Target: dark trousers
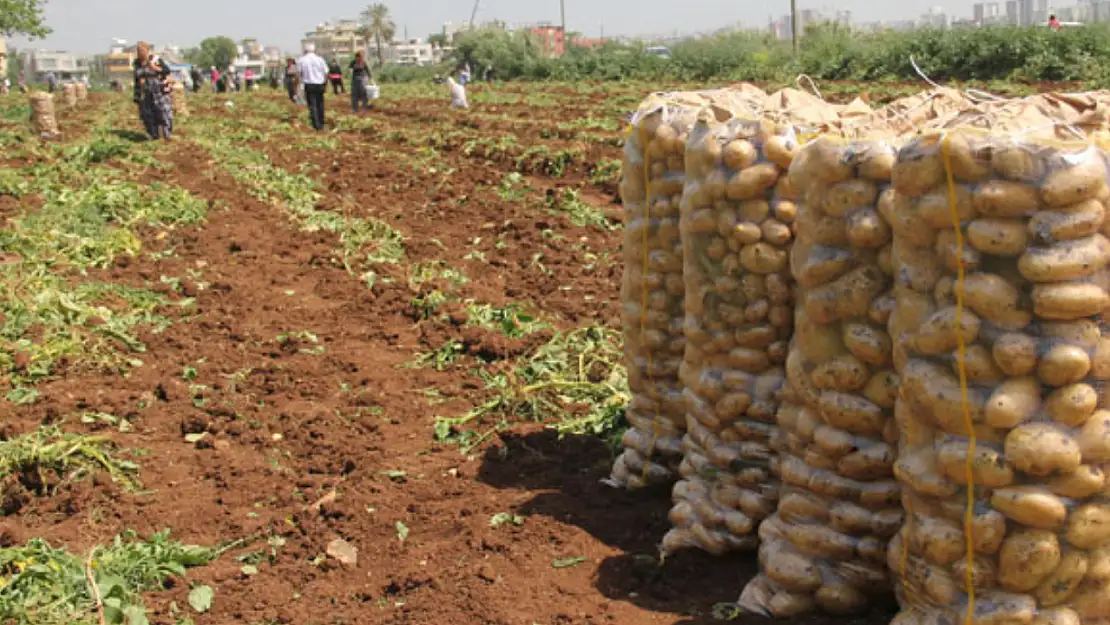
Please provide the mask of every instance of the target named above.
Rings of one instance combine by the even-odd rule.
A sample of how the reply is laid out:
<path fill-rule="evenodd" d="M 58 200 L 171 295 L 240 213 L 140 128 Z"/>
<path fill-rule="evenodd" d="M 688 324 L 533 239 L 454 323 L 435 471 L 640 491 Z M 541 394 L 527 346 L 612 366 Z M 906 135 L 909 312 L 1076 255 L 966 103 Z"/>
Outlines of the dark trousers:
<path fill-rule="evenodd" d="M 316 130 L 322 130 L 324 126 L 324 100 L 326 89 L 326 84 L 305 84 L 305 93 L 312 124 Z"/>
<path fill-rule="evenodd" d="M 344 84 L 342 78 L 339 78 L 330 80 L 333 88 L 333 94 L 339 94 L 345 92 Z"/>
<path fill-rule="evenodd" d="M 357 112 L 361 109 L 367 109 L 371 106 L 369 101 L 368 92 L 369 80 L 364 77 L 353 77 L 351 85 L 351 101 L 352 111 Z"/>

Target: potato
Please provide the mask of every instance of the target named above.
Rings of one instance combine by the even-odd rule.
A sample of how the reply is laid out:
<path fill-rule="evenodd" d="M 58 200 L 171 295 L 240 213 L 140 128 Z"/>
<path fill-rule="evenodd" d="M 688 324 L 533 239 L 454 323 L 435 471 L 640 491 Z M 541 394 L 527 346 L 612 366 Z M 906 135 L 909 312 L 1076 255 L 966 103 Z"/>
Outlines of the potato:
<path fill-rule="evenodd" d="M 1036 602 L 1032 597 L 1024 594 L 1015 594 L 992 591 L 988 591 L 977 596 L 970 622 L 976 625 L 1027 625 L 1032 621 L 1036 612 Z"/>
<path fill-rule="evenodd" d="M 830 614 L 843 616 L 861 613 L 867 609 L 869 601 L 868 596 L 848 583 L 829 583 L 818 589 L 814 596 L 817 603 L 824 611 Z"/>
<path fill-rule="evenodd" d="M 966 271 L 973 271 L 978 269 L 982 260 L 982 256 L 979 251 L 969 245 L 963 240 L 957 241 L 956 233 L 951 230 L 942 230 L 938 234 L 935 246 L 935 251 L 943 266 L 953 272 L 957 272 L 962 264 Z"/>
<path fill-rule="evenodd" d="M 1036 188 L 1024 183 L 1001 180 L 990 180 L 980 184 L 977 189 L 973 192 L 972 201 L 974 209 L 979 213 L 987 217 L 1025 217 L 1034 213 L 1041 205 L 1040 194 Z"/>
<path fill-rule="evenodd" d="M 1110 539 L 1110 504 L 1094 503 L 1087 503 L 1076 508 L 1068 518 L 1064 536 L 1068 543 L 1080 549 L 1089 550 L 1104 546 Z"/>
<path fill-rule="evenodd" d="M 820 390 L 839 391 L 852 391 L 860 389 L 867 383 L 869 376 L 868 368 L 864 362 L 852 355 L 845 354 L 818 364 L 811 375 L 811 379 L 815 387 Z"/>
<path fill-rule="evenodd" d="M 1019 308 L 1021 293 L 1016 287 L 998 275 L 989 273 L 974 273 L 966 276 L 963 285 L 964 304 L 981 317 L 999 327 L 1008 330 L 1019 330 L 1031 324 L 1032 317 L 1030 313 Z"/>
<path fill-rule="evenodd" d="M 1106 601 L 1110 593 L 1110 582 L 1090 580 L 1084 580 L 1074 594 L 1069 598 L 1068 606 L 1077 613 L 1082 623 L 1094 623 L 1098 624 L 1105 623 L 1105 619 L 1110 616 L 1110 602 Z"/>
<path fill-rule="evenodd" d="M 941 260 L 933 248 L 925 247 L 914 247 L 900 243 L 893 247 L 893 262 L 898 268 L 896 275 L 896 284 L 901 287 L 909 288 L 920 293 L 928 293 L 932 291 L 937 283 L 941 279 L 944 270 Z"/>
<path fill-rule="evenodd" d="M 965 422 L 964 397 L 957 378 L 940 366 L 918 359 L 911 359 L 906 364 L 900 377 L 902 381 L 902 396 L 916 411 L 919 407 L 926 414 L 945 432 L 956 435 L 968 435 L 967 426 Z M 983 421 L 986 400 L 978 389 L 970 388 L 967 391 L 967 402 L 966 407 L 972 423 Z"/>
<path fill-rule="evenodd" d="M 1104 338 L 1099 337 L 1094 347 L 1092 358 L 1092 364 L 1091 377 L 1101 381 L 1110 379 L 1110 337 Z"/>
<path fill-rule="evenodd" d="M 991 176 L 991 153 L 979 138 L 964 134 L 950 134 L 945 138 L 948 142 L 949 156 L 949 167 L 954 177 L 958 180 L 966 182 L 978 182 Z"/>
<path fill-rule="evenodd" d="M 863 389 L 862 393 L 868 400 L 882 408 L 893 409 L 898 395 L 899 378 L 893 371 L 885 370 L 874 373 Z"/>
<path fill-rule="evenodd" d="M 1035 242 L 1044 244 L 1078 239 L 1098 233 L 1105 220 L 1105 207 L 1098 199 L 1089 199 L 1060 210 L 1041 211 L 1033 215 L 1028 224 L 1029 233 Z"/>
<path fill-rule="evenodd" d="M 1030 475 L 1044 477 L 1055 473 L 1066 474 L 1074 471 L 1080 466 L 1081 454 L 1077 442 L 1056 426 L 1042 423 L 1032 423 L 1019 426 L 1012 430 L 1006 438 L 1004 450 L 1006 460 L 1013 468 Z"/>
<path fill-rule="evenodd" d="M 1037 368 L 1037 341 L 1028 335 L 1017 333 L 1007 333 L 997 339 L 992 347 L 992 355 L 996 363 L 1002 371 L 1008 375 L 1017 377 L 1030 374 Z"/>
<path fill-rule="evenodd" d="M 753 165 L 758 159 L 758 153 L 753 145 L 748 141 L 741 139 L 734 139 L 726 144 L 722 151 L 722 157 L 724 165 L 729 169 L 736 170 L 740 170 L 745 169 Z M 706 144 L 712 144 L 716 142 L 707 140 Z"/>
<path fill-rule="evenodd" d="M 790 591 L 806 593 L 811 593 L 821 586 L 822 580 L 817 566 L 807 557 L 788 547 L 760 549 L 760 560 L 764 574 L 773 581 Z M 784 543 L 771 543 L 771 545 L 781 545 Z"/>
<path fill-rule="evenodd" d="M 933 228 L 943 230 L 953 229 L 948 184 L 943 184 L 917 199 L 914 209 L 923 221 Z M 972 205 L 971 193 L 966 185 L 956 185 L 956 202 L 957 216 L 961 224 L 978 216 Z"/>
<path fill-rule="evenodd" d="M 1028 235 L 1024 222 L 1016 219 L 986 218 L 979 218 L 969 223 L 967 227 L 967 240 L 970 245 L 984 254 L 1007 257 L 1016 256 L 1025 251 L 1028 245 Z"/>
<path fill-rule="evenodd" d="M 1091 385 L 1084 383 L 1076 383 L 1061 387 L 1049 394 L 1045 401 L 1044 408 L 1045 412 L 1057 423 L 1074 426 L 1081 425 L 1089 419 L 1097 407 L 1099 398 L 1098 393 Z"/>
<path fill-rule="evenodd" d="M 796 154 L 797 146 L 793 141 L 782 135 L 773 135 L 766 139 L 763 146 L 763 151 L 766 158 L 784 171 L 788 170 L 791 166 Z"/>
<path fill-rule="evenodd" d="M 865 206 L 850 213 L 847 218 L 847 231 L 848 241 L 853 247 L 870 248 L 880 247 L 890 242 L 892 234 L 891 227 L 873 207 Z"/>
<path fill-rule="evenodd" d="M 1101 331 L 1097 321 L 1086 319 L 1064 322 L 1053 322 L 1043 321 L 1039 323 L 1040 333 L 1048 344 L 1066 343 L 1077 346 L 1089 351 L 1097 347 L 1101 338 Z"/>
<path fill-rule="evenodd" d="M 977 553 L 992 554 L 997 553 L 1001 547 L 1005 536 L 1007 526 L 1005 517 L 996 510 L 984 509 L 986 510 L 975 510 L 970 524 L 973 548 Z"/>
<path fill-rule="evenodd" d="M 804 554 L 821 554 L 828 558 L 839 559 L 849 558 L 854 554 L 855 548 L 854 541 L 851 537 L 836 531 L 824 525 L 812 524 L 795 524 L 787 526 L 784 532 L 788 540 Z"/>
<path fill-rule="evenodd" d="M 1097 466 L 1087 465 L 1081 465 L 1072 473 L 1054 477 L 1046 482 L 1046 486 L 1055 494 L 1065 497 L 1076 499 L 1087 499 L 1102 490 L 1106 483 L 1106 476 L 1103 470 Z"/>
<path fill-rule="evenodd" d="M 992 168 L 1003 177 L 1009 180 L 1027 182 L 1037 182 L 1044 176 L 1047 166 L 1041 153 L 1026 145 L 1017 144 L 996 145 L 990 154 Z"/>
<path fill-rule="evenodd" d="M 1059 566 L 1062 558 L 1060 545 L 1054 532 L 1037 529 L 1020 529 L 1010 534 L 1004 541 L 999 554 L 999 585 L 1004 589 L 1017 592 L 1027 592 L 1033 590 L 1051 573 Z"/>
<path fill-rule="evenodd" d="M 844 344 L 851 353 L 864 362 L 876 366 L 888 366 L 891 362 L 891 353 L 892 345 L 890 337 L 884 330 L 861 323 L 850 323 L 844 325 L 844 333 L 843 338 Z"/>
<path fill-rule="evenodd" d="M 1065 344 L 1057 344 L 1048 350 L 1040 360 L 1037 369 L 1038 377 L 1045 383 L 1052 386 L 1062 386 L 1080 381 L 1089 373 L 1091 366 L 1090 358 L 1085 350 L 1077 346 Z"/>
<path fill-rule="evenodd" d="M 875 436 L 881 433 L 884 425 L 884 417 L 881 409 L 863 397 L 846 393 L 824 391 L 819 396 L 818 407 L 822 415 L 829 424 L 853 433 L 865 436 Z"/>
<path fill-rule="evenodd" d="M 1110 242 L 1101 233 L 1084 238 L 1060 242 L 1046 247 L 1028 249 L 1019 258 L 1018 267 L 1024 277 L 1032 282 L 1060 282 L 1089 276 L 1105 268 L 1110 260 Z"/>
<path fill-rule="evenodd" d="M 1038 611 L 1030 625 L 1081 625 L 1081 620 L 1078 614 L 1072 608 L 1057 607 L 1045 609 L 1043 608 Z"/>
<path fill-rule="evenodd" d="M 813 287 L 828 283 L 842 276 L 848 271 L 860 264 L 861 258 L 851 250 L 847 249 L 821 245 L 815 245 L 807 249 L 796 245 L 792 251 L 793 258 L 792 269 L 798 284 L 804 287 Z"/>
<path fill-rule="evenodd" d="M 937 461 L 937 456 L 931 447 L 923 447 L 909 451 L 903 450 L 896 460 L 894 467 L 894 473 L 899 482 L 918 493 L 935 497 L 948 497 L 958 492 L 958 486 L 946 478 L 940 473 Z"/>
<path fill-rule="evenodd" d="M 980 327 L 980 318 L 970 311 L 959 311 L 954 307 L 949 307 L 938 311 L 928 318 L 915 334 L 914 345 L 919 352 L 926 354 L 937 354 L 955 349 L 961 335 L 965 344 L 969 344 L 976 340 Z"/>
<path fill-rule="evenodd" d="M 946 180 L 944 167 L 937 149 L 932 146 L 908 145 L 899 150 L 896 162 L 892 170 L 892 179 L 893 187 L 900 193 L 909 197 L 917 197 Z"/>
<path fill-rule="evenodd" d="M 972 385 L 991 386 L 999 384 L 1003 379 L 1003 374 L 996 366 L 987 348 L 979 344 L 974 344 L 966 347 L 962 361 L 967 382 Z M 958 375 L 959 371 L 958 366 L 961 360 L 958 351 L 953 353 L 953 373 Z"/>
<path fill-rule="evenodd" d="M 1084 462 L 1100 464 L 1110 462 L 1110 411 L 1098 410 L 1083 424 L 1078 434 L 1078 439 Z"/>
<path fill-rule="evenodd" d="M 851 179 L 839 183 L 830 188 L 826 194 L 823 208 L 825 213 L 834 217 L 845 217 L 855 209 L 874 205 L 878 197 L 878 187 L 872 182 L 861 179 Z"/>
<path fill-rule="evenodd" d="M 971 467 L 973 482 L 976 486 L 988 488 L 998 488 L 1013 484 L 1014 474 L 1003 458 L 1001 451 L 990 445 L 977 444 L 972 459 Z M 967 455 L 969 446 L 966 440 L 954 439 L 940 444 L 937 449 L 937 464 L 942 474 L 956 484 L 967 485 Z"/>
<path fill-rule="evenodd" d="M 747 270 L 759 274 L 768 274 L 781 271 L 787 267 L 788 261 L 788 255 L 786 251 L 766 243 L 762 242 L 744 246 L 740 253 L 741 265 Z"/>
<path fill-rule="evenodd" d="M 1067 549 L 1062 554 L 1059 565 L 1040 584 L 1033 593 L 1042 606 L 1056 606 L 1066 602 L 1079 586 L 1087 572 L 1089 564 L 1088 557 L 1083 553 L 1075 550 Z"/>
<path fill-rule="evenodd" d="M 836 465 L 836 470 L 839 475 L 855 480 L 869 481 L 891 476 L 893 462 L 896 456 L 895 449 L 886 443 L 877 442 L 866 445 L 861 449 L 845 456 Z"/>
<path fill-rule="evenodd" d="M 990 557 L 976 556 L 969 571 L 967 558 L 962 558 L 951 565 L 954 578 L 960 580 L 966 587 L 966 581 L 970 572 L 972 587 L 981 591 L 996 586 L 997 581 L 997 566 Z"/>
<path fill-rule="evenodd" d="M 990 503 L 997 510 L 1014 521 L 1033 528 L 1042 529 L 1054 529 L 1063 525 L 1067 512 L 1064 502 L 1058 497 L 1044 489 L 1033 486 L 1014 486 L 996 490 L 991 494 Z"/>
<path fill-rule="evenodd" d="M 1069 320 L 1101 314 L 1110 304 L 1110 295 L 1097 284 L 1085 283 L 1060 283 L 1056 284 L 1038 284 L 1033 289 L 1032 295 L 1035 315 L 1050 320 Z"/>
<path fill-rule="evenodd" d="M 922 555 L 929 561 L 936 564 L 945 565 L 955 562 L 965 555 L 965 540 L 963 532 L 958 523 L 933 517 L 924 516 L 918 518 L 908 526 L 912 528 L 910 541 L 911 551 Z"/>
<path fill-rule="evenodd" d="M 1041 187 L 1041 195 L 1045 203 L 1054 207 L 1063 207 L 1096 197 L 1105 189 L 1107 172 L 1101 156 L 1091 150 L 1080 164 L 1052 172 L 1045 179 Z"/>
<path fill-rule="evenodd" d="M 729 178 L 726 187 L 726 196 L 732 200 L 743 200 L 755 198 L 763 194 L 776 183 L 780 172 L 776 165 L 769 163 L 760 163 L 739 171 Z"/>

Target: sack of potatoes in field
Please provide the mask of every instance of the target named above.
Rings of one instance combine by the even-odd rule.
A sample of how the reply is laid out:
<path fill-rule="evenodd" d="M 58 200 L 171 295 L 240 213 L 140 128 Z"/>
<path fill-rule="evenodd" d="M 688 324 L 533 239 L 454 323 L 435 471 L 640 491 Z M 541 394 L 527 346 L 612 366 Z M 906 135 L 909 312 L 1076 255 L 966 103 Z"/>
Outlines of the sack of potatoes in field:
<path fill-rule="evenodd" d="M 35 130 L 40 136 L 49 137 L 56 136 L 59 132 L 57 124 L 53 96 L 44 92 L 32 92 L 29 97 L 31 108 L 31 121 Z"/>
<path fill-rule="evenodd" d="M 76 89 L 76 95 L 78 100 L 81 101 L 87 100 L 88 96 L 88 87 L 82 82 L 78 82 L 80 83 L 75 83 Z"/>
<path fill-rule="evenodd" d="M 860 613 L 893 593 L 885 559 L 887 543 L 902 524 L 900 489 L 893 472 L 898 434 L 893 414 L 899 384 L 892 360 L 892 342 L 886 326 L 894 307 L 895 266 L 892 262 L 893 214 L 892 170 L 897 152 L 890 141 L 822 137 L 801 147 L 789 171 L 788 183 L 799 193 L 790 262 L 797 286 L 792 338 L 785 365 L 787 388 L 777 413 L 777 435 L 772 439 L 781 485 L 777 510 L 758 527 L 760 574 L 745 587 L 738 603 L 744 611 L 775 617 L 789 617 L 817 611 L 836 615 Z"/>
<path fill-rule="evenodd" d="M 63 85 L 62 93 L 65 106 L 71 108 L 76 106 L 78 100 L 77 89 L 77 85 L 74 83 L 67 83 Z"/>
<path fill-rule="evenodd" d="M 171 84 L 171 107 L 173 112 L 176 117 L 186 117 L 190 114 L 187 105 L 186 90 L 183 83 L 175 80 Z"/>
<path fill-rule="evenodd" d="M 713 91 L 654 94 L 645 100 L 633 116 L 625 141 L 620 190 L 626 219 L 623 245 L 625 266 L 621 288 L 621 314 L 629 385 L 632 397 L 625 413 L 631 426 L 623 438 L 624 451 L 614 464 L 609 484 L 631 488 L 673 482 L 682 454 L 682 439 L 685 429 L 685 410 L 679 373 L 685 349 L 683 255 L 679 225 L 681 200 L 685 178 L 685 149 L 687 137 L 701 110 L 706 109 L 720 122 L 735 116 L 753 117 L 765 96 L 754 86 Z"/>
<path fill-rule="evenodd" d="M 796 214 L 795 193 L 785 176 L 797 147 L 793 134 L 776 135 L 758 121 L 735 119 L 721 123 L 706 115 L 690 131 L 686 149 L 686 180 L 680 225 L 684 259 L 686 348 L 680 372 L 686 409 L 684 455 L 673 491 L 674 506 L 669 514 L 674 528 L 663 538 L 663 554 L 691 546 L 716 554 L 756 547 L 756 526 L 776 509 L 778 486 L 770 443 L 776 432 L 775 416 L 785 379 L 784 365 L 793 321 L 793 282 L 790 275 L 789 256 Z"/>
<path fill-rule="evenodd" d="M 954 130 L 944 134 L 928 134 L 906 145 L 899 153 L 893 180 L 904 228 L 895 228 L 896 303 L 890 324 L 895 363 L 902 384 L 895 412 L 901 437 L 895 472 L 904 489 L 905 523 L 889 546 L 888 559 L 902 606 L 896 624 L 959 623 L 969 616 L 977 623 L 1058 624 L 1102 623 L 1110 618 L 1110 494 L 1105 474 L 1110 461 L 1110 330 L 1105 315 L 1110 304 L 1110 226 L 1106 219 L 1110 194 L 1104 141 L 1061 141 L 1024 132 L 1000 133 Z"/>

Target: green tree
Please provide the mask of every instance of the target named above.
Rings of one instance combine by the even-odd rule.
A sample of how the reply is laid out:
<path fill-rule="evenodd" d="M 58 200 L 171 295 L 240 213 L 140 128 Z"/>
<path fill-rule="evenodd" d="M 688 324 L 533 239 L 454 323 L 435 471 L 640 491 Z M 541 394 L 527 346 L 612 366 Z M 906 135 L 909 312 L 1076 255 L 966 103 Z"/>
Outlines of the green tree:
<path fill-rule="evenodd" d="M 383 40 L 387 43 L 391 42 L 396 32 L 396 26 L 391 17 L 389 9 L 384 3 L 375 3 L 368 6 L 360 15 L 362 26 L 361 32 L 367 37 L 375 40 L 379 62 L 380 65 L 384 65 Z"/>
<path fill-rule="evenodd" d="M 222 36 L 203 39 L 200 43 L 199 47 L 191 49 L 186 53 L 186 60 L 201 67 L 216 67 L 222 70 L 232 64 L 238 53 L 237 45 L 232 39 Z"/>
<path fill-rule="evenodd" d="M 430 44 L 437 44 L 441 47 L 447 46 L 447 38 L 445 34 L 441 33 L 432 33 L 427 38 L 427 42 Z"/>
<path fill-rule="evenodd" d="M 46 0 L 0 0 L 0 36 L 8 37 L 19 34 L 34 38 L 41 38 L 51 33 L 51 29 L 45 25 L 42 13 Z"/>

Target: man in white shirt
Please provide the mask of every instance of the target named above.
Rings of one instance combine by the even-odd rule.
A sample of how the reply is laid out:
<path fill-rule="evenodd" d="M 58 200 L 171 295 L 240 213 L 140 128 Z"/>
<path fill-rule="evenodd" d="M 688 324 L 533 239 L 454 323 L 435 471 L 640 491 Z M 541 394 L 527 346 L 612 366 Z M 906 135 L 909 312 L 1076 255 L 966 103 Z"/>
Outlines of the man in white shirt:
<path fill-rule="evenodd" d="M 324 103 L 325 89 L 328 73 L 328 65 L 322 58 L 315 54 L 314 44 L 304 44 L 304 55 L 297 60 L 296 65 L 303 86 L 312 124 L 317 131 L 324 129 Z"/>

